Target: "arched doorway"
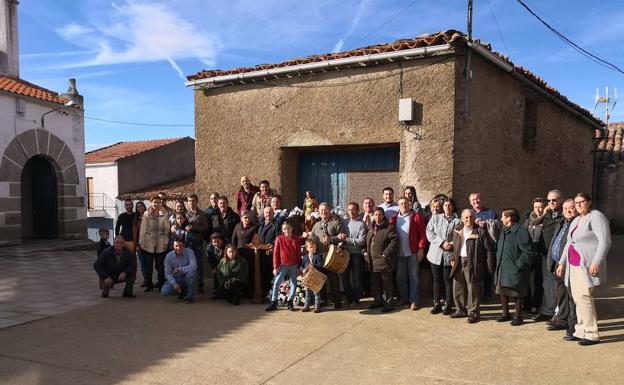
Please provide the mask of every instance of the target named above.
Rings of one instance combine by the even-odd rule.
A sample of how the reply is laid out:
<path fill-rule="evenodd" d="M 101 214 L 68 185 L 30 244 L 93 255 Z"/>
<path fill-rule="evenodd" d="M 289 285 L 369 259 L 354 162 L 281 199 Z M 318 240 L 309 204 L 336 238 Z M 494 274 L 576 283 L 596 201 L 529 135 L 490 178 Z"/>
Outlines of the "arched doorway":
<path fill-rule="evenodd" d="M 51 163 L 44 156 L 36 155 L 28 160 L 24 166 L 21 177 L 22 185 L 22 238 L 48 239 L 58 237 L 57 215 L 57 178 L 56 173 Z"/>

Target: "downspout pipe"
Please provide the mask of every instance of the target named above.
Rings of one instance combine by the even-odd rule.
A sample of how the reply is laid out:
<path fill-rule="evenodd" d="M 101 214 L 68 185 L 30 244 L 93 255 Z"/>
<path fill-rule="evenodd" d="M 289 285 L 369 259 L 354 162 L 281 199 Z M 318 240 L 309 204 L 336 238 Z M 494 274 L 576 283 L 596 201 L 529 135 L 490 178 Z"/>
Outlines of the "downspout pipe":
<path fill-rule="evenodd" d="M 387 52 L 376 54 L 364 55 L 338 59 L 328 60 L 318 62 L 301 64 L 291 66 L 274 68 L 263 70 L 218 76 L 185 82 L 185 86 L 216 85 L 236 81 L 242 81 L 282 75 L 295 74 L 301 72 L 306 72 L 325 69 L 332 70 L 336 67 L 341 67 L 354 64 L 364 64 L 381 60 L 407 58 L 411 56 L 427 56 L 436 53 L 449 53 L 453 52 L 453 47 L 449 44 L 440 45 Z"/>

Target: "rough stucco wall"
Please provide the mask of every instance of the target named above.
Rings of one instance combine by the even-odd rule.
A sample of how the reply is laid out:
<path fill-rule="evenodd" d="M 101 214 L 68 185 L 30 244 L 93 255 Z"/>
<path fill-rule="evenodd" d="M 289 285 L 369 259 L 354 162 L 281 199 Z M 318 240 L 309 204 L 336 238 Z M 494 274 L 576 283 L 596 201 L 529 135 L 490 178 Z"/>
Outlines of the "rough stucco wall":
<path fill-rule="evenodd" d="M 383 188 L 388 187 L 392 187 L 395 192 L 395 201 L 403 195 L 399 183 L 399 173 L 394 171 L 373 171 L 371 172 L 349 172 L 347 175 L 348 180 L 347 184 L 348 188 L 347 194 L 349 202 L 353 201 L 359 204 L 361 209 L 365 198 L 370 197 L 378 204 L 382 203 Z"/>
<path fill-rule="evenodd" d="M 604 159 L 600 164 L 600 169 L 598 175 L 597 195 L 594 199 L 595 207 L 604 213 L 608 218 L 613 231 L 619 233 L 624 233 L 624 194 L 621 193 L 624 186 L 624 162 L 619 162 L 615 165 L 607 165 Z"/>
<path fill-rule="evenodd" d="M 195 160 L 194 150 L 195 142 L 192 138 L 183 138 L 182 140 L 171 143 L 126 159 L 120 159 L 118 162 L 118 184 L 119 194 L 125 193 L 191 176 L 194 174 Z M 154 170 L 150 172 L 146 172 L 146 170 Z"/>
<path fill-rule="evenodd" d="M 458 71 L 457 114 L 458 118 L 455 134 L 455 157 L 453 183 L 453 194 L 461 208 L 468 206 L 468 194 L 473 191 L 481 192 L 486 205 L 499 210 L 505 207 L 515 207 L 522 211 L 529 209 L 531 200 L 538 196 L 545 196 L 550 189 L 560 189 L 567 198 L 580 191 L 591 192 L 593 166 L 591 137 L 593 130 L 589 124 L 554 103 L 505 72 L 477 55 L 473 55 L 473 77 L 470 98 L 471 115 L 467 121 L 462 121 L 460 117 L 464 106 L 462 76 Z M 522 148 L 523 116 L 526 96 L 537 104 L 537 131 L 535 152 L 528 152 Z M 463 66 L 464 56 L 458 56 L 458 70 Z"/>
<path fill-rule="evenodd" d="M 214 190 L 232 197 L 238 188 L 241 175 L 249 175 L 256 184 L 259 179 L 268 179 L 282 194 L 285 207 L 297 204 L 296 147 L 343 145 L 374 145 L 382 143 L 400 143 L 400 181 L 402 185 L 416 184 L 420 198 L 426 199 L 439 191 L 451 191 L 452 160 L 451 162 L 454 104 L 454 60 L 451 55 L 445 58 L 421 59 L 403 62 L 402 98 L 411 97 L 423 107 L 417 123 L 408 127 L 398 124 L 398 101 L 401 96 L 400 69 L 397 63 L 275 80 L 269 83 L 280 86 L 257 85 L 231 86 L 203 91 L 199 90 L 195 92 L 196 116 L 196 168 L 198 185 L 204 186 L 201 199 L 207 201 L 206 191 Z"/>

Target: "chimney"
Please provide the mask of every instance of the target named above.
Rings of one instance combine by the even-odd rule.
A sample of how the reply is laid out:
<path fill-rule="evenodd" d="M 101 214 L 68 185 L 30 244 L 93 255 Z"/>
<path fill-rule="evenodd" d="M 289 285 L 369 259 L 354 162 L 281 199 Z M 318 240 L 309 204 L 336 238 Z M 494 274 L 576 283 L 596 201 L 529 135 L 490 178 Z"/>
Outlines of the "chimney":
<path fill-rule="evenodd" d="M 0 0 L 0 75 L 19 78 L 19 52 L 18 39 L 17 10 L 18 0 Z"/>

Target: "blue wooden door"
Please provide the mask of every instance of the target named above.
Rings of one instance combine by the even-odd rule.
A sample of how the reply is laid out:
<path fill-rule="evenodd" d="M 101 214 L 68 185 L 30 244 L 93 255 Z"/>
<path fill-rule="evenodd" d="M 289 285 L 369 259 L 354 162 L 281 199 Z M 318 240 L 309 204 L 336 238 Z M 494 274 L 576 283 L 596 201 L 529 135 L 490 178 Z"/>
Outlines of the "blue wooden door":
<path fill-rule="evenodd" d="M 346 210 L 347 190 L 347 176 L 349 171 L 365 171 L 398 170 L 399 164 L 399 147 L 385 147 L 380 148 L 316 151 L 303 151 L 299 153 L 298 172 L 298 207 L 302 205 L 306 191 L 311 191 L 319 202 L 326 202 L 331 203 L 333 207 L 340 206 Z"/>

